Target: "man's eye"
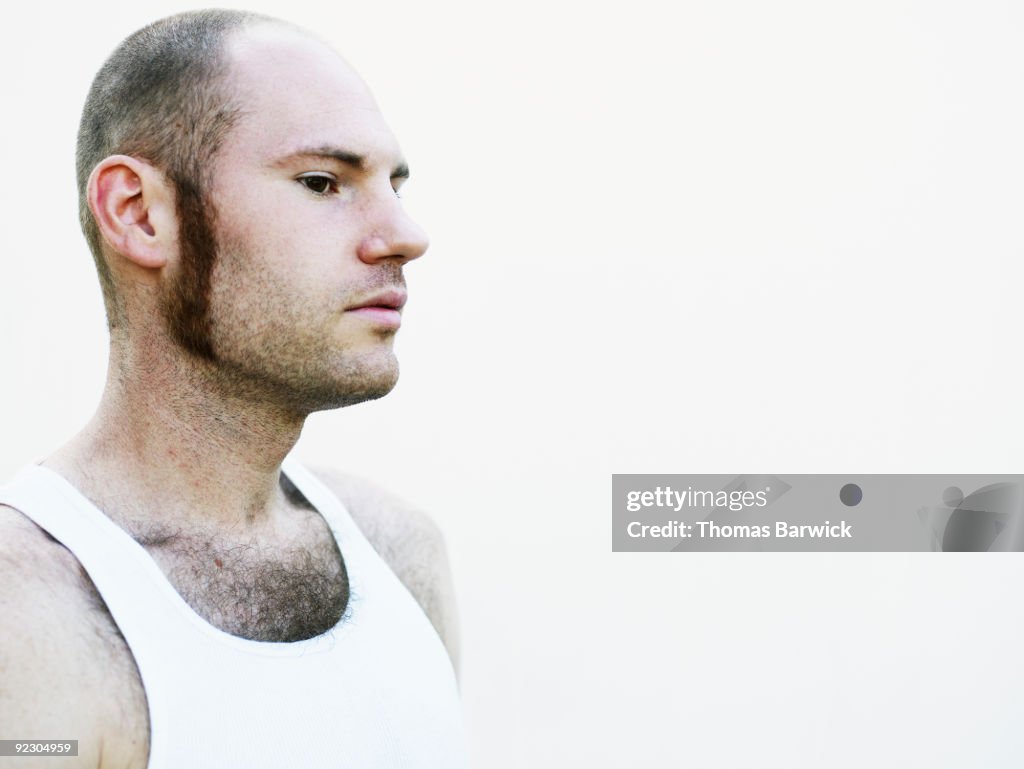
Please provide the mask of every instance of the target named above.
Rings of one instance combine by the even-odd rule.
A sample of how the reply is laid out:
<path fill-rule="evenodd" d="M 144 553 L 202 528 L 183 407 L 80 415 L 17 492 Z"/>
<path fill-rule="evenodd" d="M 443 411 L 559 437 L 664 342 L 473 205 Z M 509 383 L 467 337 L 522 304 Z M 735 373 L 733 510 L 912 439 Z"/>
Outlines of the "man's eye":
<path fill-rule="evenodd" d="M 297 178 L 300 183 L 316 195 L 326 195 L 336 188 L 334 179 L 328 176 L 320 175 L 310 175 Z"/>

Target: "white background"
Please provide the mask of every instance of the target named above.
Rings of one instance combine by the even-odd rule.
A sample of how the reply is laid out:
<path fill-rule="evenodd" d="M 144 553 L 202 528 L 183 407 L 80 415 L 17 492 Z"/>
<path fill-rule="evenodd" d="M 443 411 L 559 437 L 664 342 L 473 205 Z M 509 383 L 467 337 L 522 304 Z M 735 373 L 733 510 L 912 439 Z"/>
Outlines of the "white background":
<path fill-rule="evenodd" d="M 433 513 L 447 533 L 462 610 L 464 700 L 475 767 L 707 767 L 1012 767 L 1024 764 L 1021 562 L 1019 556 L 890 555 L 610 554 L 610 472 L 1021 472 L 1024 419 L 1019 402 L 1024 176 L 1024 12 L 1013 2 L 690 2 L 672 6 L 529 1 L 503 6 L 452 0 L 347 4 L 295 1 L 248 4 L 313 29 L 336 44 L 371 83 L 414 168 L 405 201 L 433 238 L 431 253 L 409 269 L 411 299 L 399 343 L 403 381 L 384 401 L 312 418 L 298 452 L 308 461 L 346 468 L 384 483 Z M 100 1 L 67 8 L 24 3 L 4 16 L 0 61 L 3 95 L 0 257 L 1 476 L 50 451 L 87 419 L 99 395 L 105 367 L 105 327 L 92 263 L 77 228 L 72 152 L 78 116 L 91 76 L 120 39 L 141 25 L 189 5 Z"/>

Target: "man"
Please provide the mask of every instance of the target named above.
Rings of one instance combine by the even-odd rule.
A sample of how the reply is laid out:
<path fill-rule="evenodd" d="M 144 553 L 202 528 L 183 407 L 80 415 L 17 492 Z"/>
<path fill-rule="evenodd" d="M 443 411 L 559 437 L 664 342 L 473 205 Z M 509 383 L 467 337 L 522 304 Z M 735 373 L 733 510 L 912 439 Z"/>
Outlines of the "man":
<path fill-rule="evenodd" d="M 430 521 L 363 483 L 340 476 L 317 477 L 287 457 L 309 413 L 380 397 L 393 388 L 398 372 L 392 346 L 406 298 L 402 268 L 427 250 L 425 235 L 404 213 L 397 193 L 409 169 L 365 85 L 331 48 L 287 24 L 249 13 L 204 10 L 162 20 L 126 38 L 97 75 L 83 113 L 77 152 L 82 226 L 98 266 L 111 335 L 108 381 L 96 415 L 81 433 L 37 467 L 28 468 L 0 493 L 0 602 L 5 630 L 0 639 L 0 739 L 78 740 L 79 756 L 32 757 L 32 765 L 108 767 L 456 767 L 464 765 L 455 665 L 454 613 L 442 541 Z"/>

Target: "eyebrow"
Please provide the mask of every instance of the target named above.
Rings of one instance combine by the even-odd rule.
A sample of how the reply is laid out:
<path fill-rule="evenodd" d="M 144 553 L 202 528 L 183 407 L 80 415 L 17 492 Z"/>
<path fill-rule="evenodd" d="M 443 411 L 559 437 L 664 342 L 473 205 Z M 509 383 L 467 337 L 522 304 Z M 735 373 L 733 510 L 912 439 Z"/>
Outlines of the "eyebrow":
<path fill-rule="evenodd" d="M 282 164 L 292 159 L 306 157 L 332 159 L 363 173 L 368 167 L 366 156 L 341 148 L 330 146 L 315 146 L 317 147 L 302 148 L 286 155 L 278 162 Z M 394 179 L 398 178 L 405 179 L 409 178 L 410 174 L 408 165 L 403 161 L 394 167 L 389 178 Z"/>

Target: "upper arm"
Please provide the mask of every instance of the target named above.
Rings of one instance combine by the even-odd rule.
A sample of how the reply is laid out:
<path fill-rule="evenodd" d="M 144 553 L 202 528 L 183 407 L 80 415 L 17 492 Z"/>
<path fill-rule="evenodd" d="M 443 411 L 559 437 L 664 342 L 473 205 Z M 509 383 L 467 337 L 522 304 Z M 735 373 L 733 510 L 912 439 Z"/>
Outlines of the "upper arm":
<path fill-rule="evenodd" d="M 121 674 L 127 649 L 111 643 L 111 635 L 118 632 L 107 614 L 98 612 L 90 592 L 92 586 L 74 555 L 18 512 L 0 505 L 0 692 L 0 724 L 3 728 L 2 739 L 48 740 L 78 740 L 78 757 L 50 756 L 0 758 L 0 767 L 30 765 L 37 769 L 54 768 L 124 766 L 134 763 L 138 746 L 127 738 L 146 726 L 136 722 L 139 711 L 145 712 L 144 697 L 140 704 L 134 690 L 124 688 Z"/>
<path fill-rule="evenodd" d="M 316 473 L 342 501 L 363 533 L 377 552 L 419 603 L 441 638 L 457 672 L 459 658 L 457 616 L 454 589 L 444 538 L 438 526 L 428 515 L 365 480 L 325 469 Z"/>
<path fill-rule="evenodd" d="M 80 634 L 83 607 L 75 600 L 73 578 L 64 564 L 53 560 L 52 548 L 59 547 L 42 532 L 18 520 L 22 516 L 9 508 L 0 508 L 0 614 L 3 618 L 3 631 L 0 635 L 0 718 L 4 739 L 79 740 L 79 758 L 33 756 L 30 764 L 35 767 L 99 766 L 98 725 L 95 708 L 88 695 L 103 683 L 88 664 L 83 664 L 82 641 Z M 19 766 L 30 759 L 8 758 L 0 766 Z"/>

